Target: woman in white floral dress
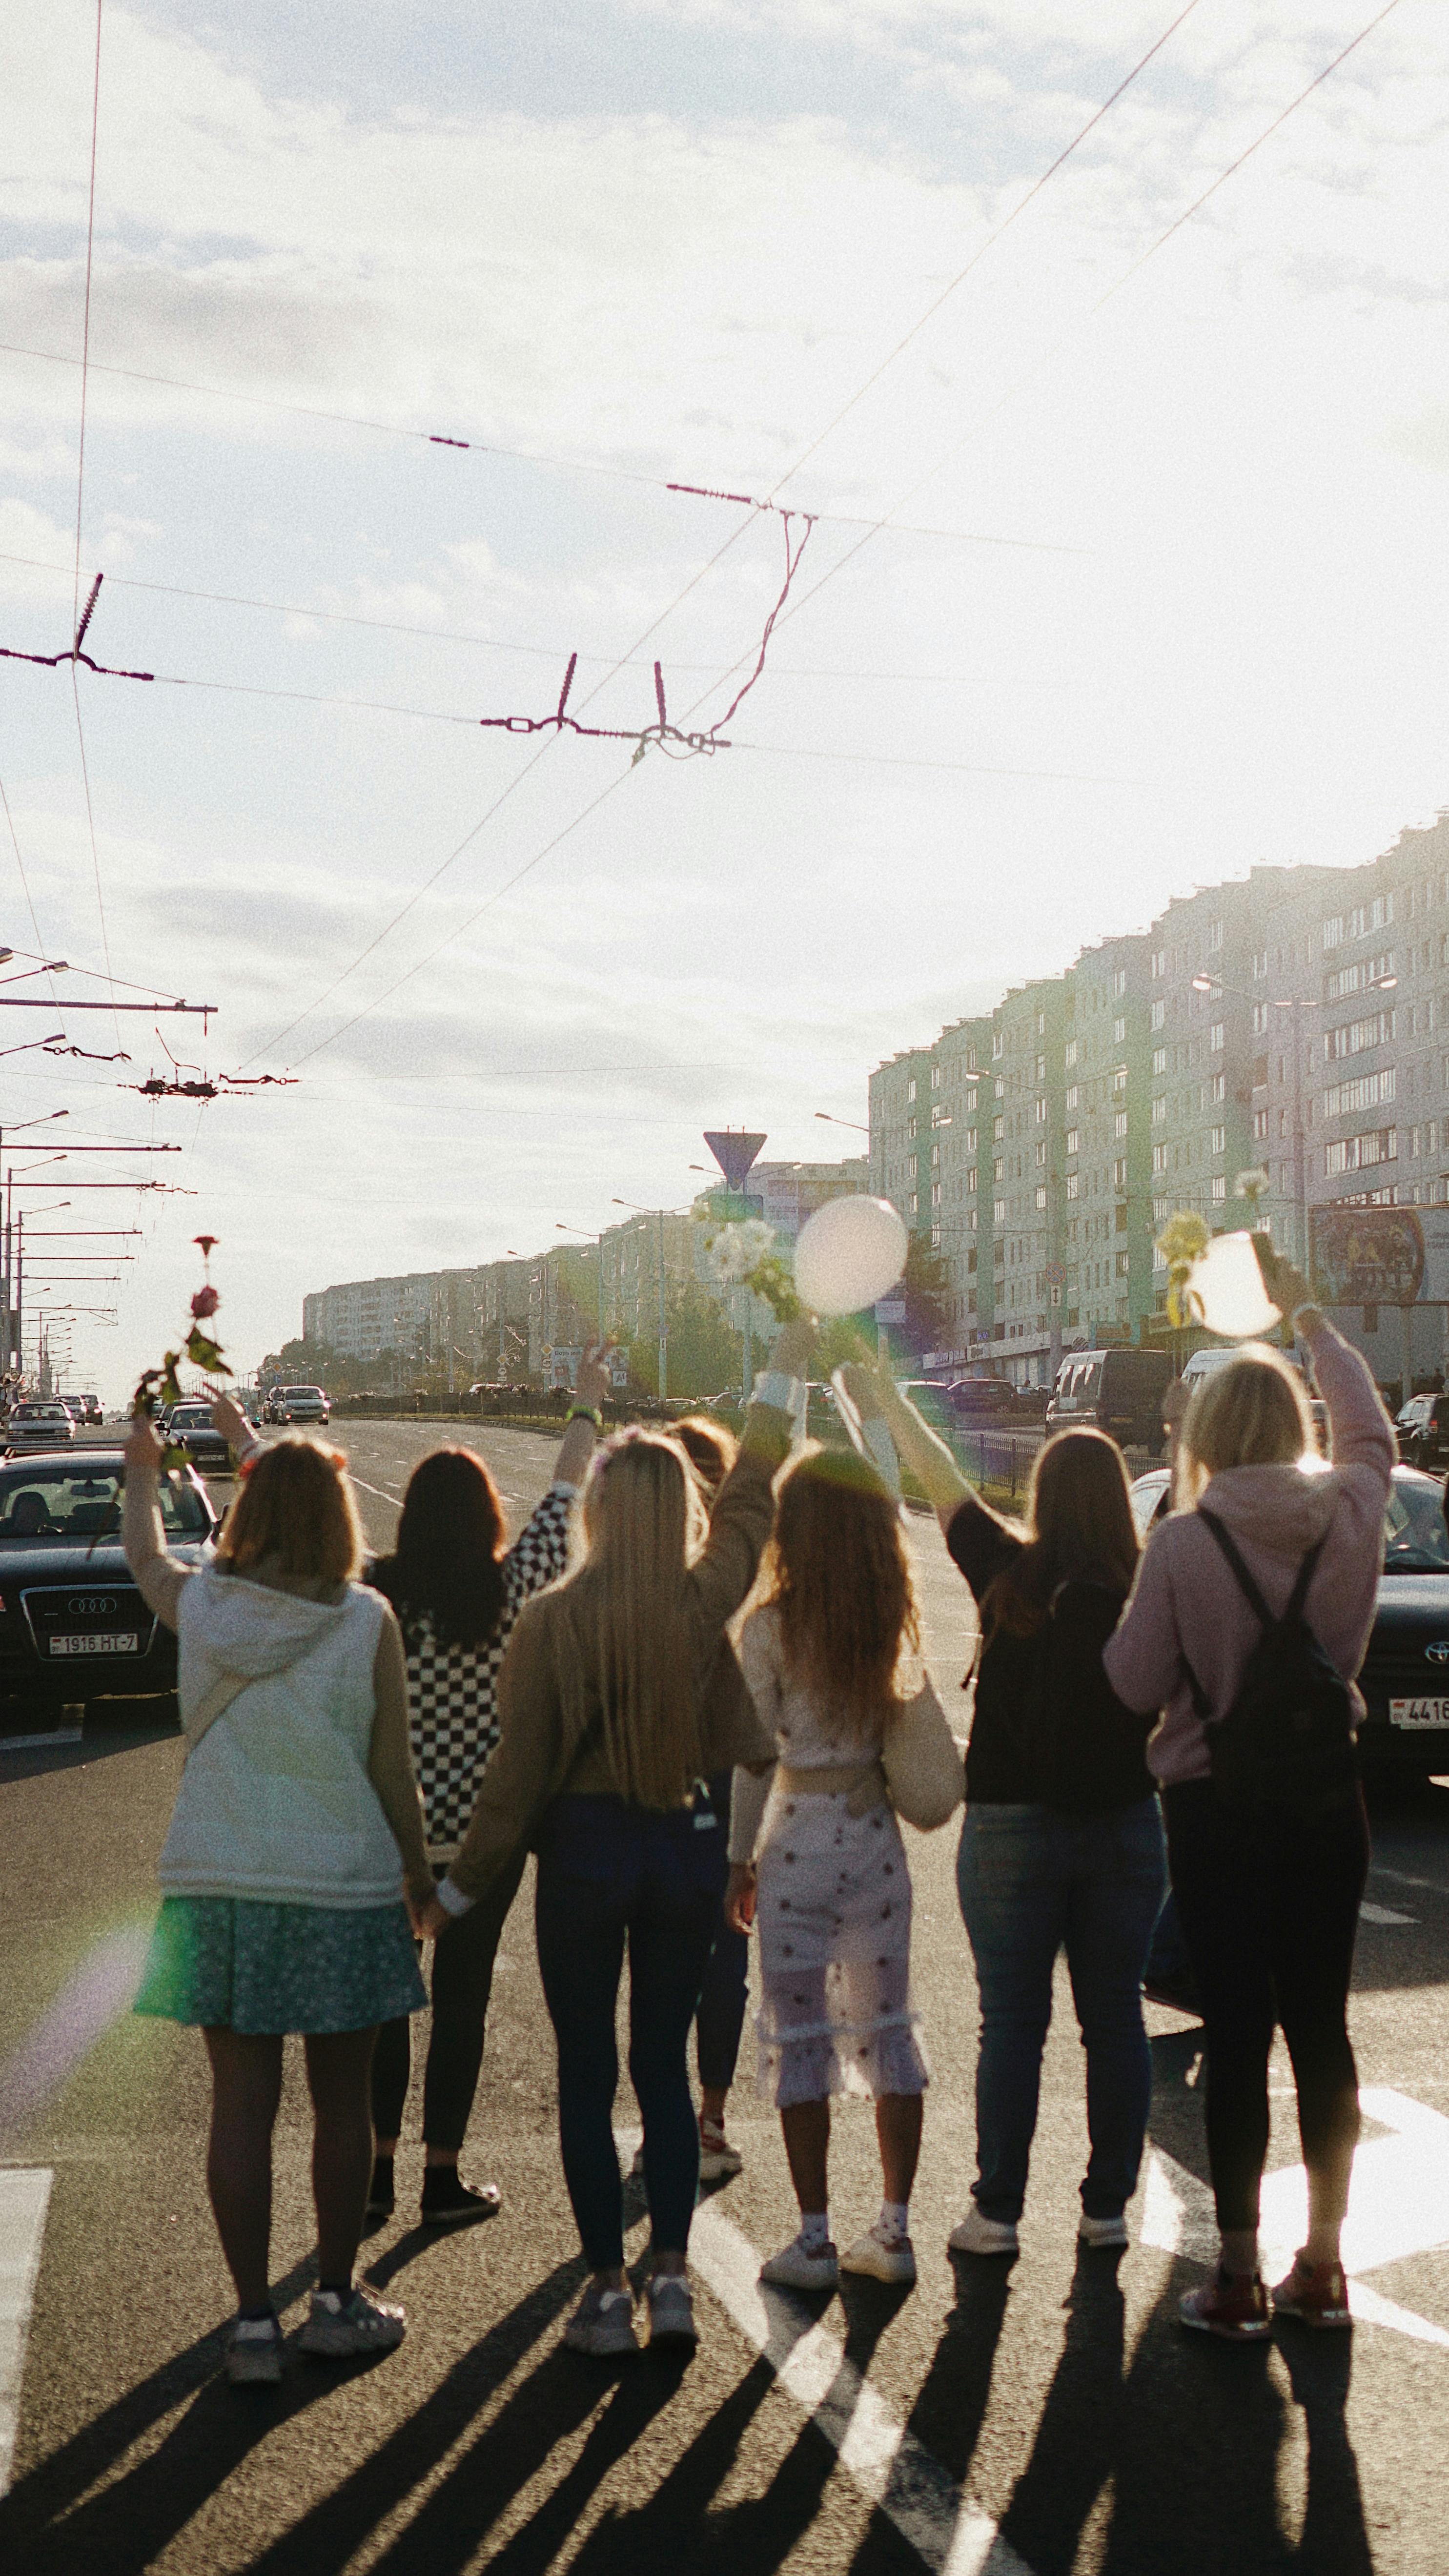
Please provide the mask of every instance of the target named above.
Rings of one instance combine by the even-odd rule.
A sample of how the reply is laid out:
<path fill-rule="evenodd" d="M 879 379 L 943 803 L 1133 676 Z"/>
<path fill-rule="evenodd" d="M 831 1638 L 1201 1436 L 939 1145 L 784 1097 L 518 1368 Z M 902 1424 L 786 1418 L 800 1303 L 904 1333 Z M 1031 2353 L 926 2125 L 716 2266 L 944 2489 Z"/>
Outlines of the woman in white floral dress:
<path fill-rule="evenodd" d="M 780 1756 L 773 1775 L 734 1774 L 729 1912 L 741 1929 L 758 1919 L 763 2003 L 758 2019 L 761 2089 L 779 2110 L 802 2222 L 798 2238 L 763 2266 L 762 2279 L 802 2288 L 832 2287 L 841 2268 L 902 2284 L 916 2277 L 907 2221 L 928 2072 L 910 1996 L 912 1883 L 880 1760 L 886 1730 L 918 1698 L 940 1707 L 918 1657 L 918 1617 L 898 1507 L 871 1465 L 848 1453 L 808 1452 L 785 1475 L 764 1579 L 767 1597 L 744 1624 L 739 1657 L 762 1722 L 774 1735 Z M 830 2234 L 827 2191 L 830 2097 L 846 2091 L 874 2097 L 885 2199 L 877 2224 L 839 2257 Z"/>

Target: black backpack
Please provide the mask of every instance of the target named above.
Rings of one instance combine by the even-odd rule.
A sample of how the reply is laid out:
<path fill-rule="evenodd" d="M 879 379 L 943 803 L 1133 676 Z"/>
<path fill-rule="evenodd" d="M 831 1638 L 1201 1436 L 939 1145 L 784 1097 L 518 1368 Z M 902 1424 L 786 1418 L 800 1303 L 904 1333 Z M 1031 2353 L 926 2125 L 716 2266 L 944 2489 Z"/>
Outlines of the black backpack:
<path fill-rule="evenodd" d="M 1205 1727 L 1214 1785 L 1226 1806 L 1246 1815 L 1272 1810 L 1306 1817 L 1350 1796 L 1358 1774 L 1356 1732 L 1351 1691 L 1304 1617 L 1305 1600 L 1325 1542 L 1321 1537 L 1304 1557 L 1282 1617 L 1275 1620 L 1225 1525 L 1200 1505 L 1197 1515 L 1211 1533 L 1263 1630 L 1250 1655 L 1231 1706 L 1216 1722 L 1190 1664 L 1186 1667 L 1195 1705 Z"/>

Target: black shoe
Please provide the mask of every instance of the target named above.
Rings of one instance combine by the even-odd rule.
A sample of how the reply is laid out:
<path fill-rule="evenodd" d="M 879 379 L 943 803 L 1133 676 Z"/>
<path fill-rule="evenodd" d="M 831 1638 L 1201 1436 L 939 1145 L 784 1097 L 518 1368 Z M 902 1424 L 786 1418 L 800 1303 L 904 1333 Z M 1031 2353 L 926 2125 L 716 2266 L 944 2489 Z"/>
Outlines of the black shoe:
<path fill-rule="evenodd" d="M 426 2225 L 458 2225 L 495 2217 L 501 2209 L 501 2197 L 496 2185 L 475 2186 L 462 2180 L 454 2166 L 440 2165 L 425 2169 L 421 2199 L 421 2220 Z"/>
<path fill-rule="evenodd" d="M 394 2177 L 394 2160 L 390 2157 L 375 2156 L 366 2204 L 366 2216 L 373 2220 L 381 2220 L 393 2215 L 395 2204 Z"/>

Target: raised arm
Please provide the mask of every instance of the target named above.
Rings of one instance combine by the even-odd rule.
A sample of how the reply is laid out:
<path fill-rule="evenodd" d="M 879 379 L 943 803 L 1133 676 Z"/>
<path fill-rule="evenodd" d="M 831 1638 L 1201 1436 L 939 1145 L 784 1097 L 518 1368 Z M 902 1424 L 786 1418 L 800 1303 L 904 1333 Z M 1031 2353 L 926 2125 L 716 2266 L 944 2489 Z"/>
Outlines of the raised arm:
<path fill-rule="evenodd" d="M 192 1570 L 168 1555 L 159 1504 L 159 1471 L 163 1447 L 148 1417 L 136 1415 L 124 1452 L 126 1468 L 123 1507 L 123 1546 L 129 1568 L 146 1603 L 172 1632 L 178 1630 L 180 1594 Z"/>
<path fill-rule="evenodd" d="M 932 1429 L 896 1385 L 889 1364 L 888 1352 L 883 1337 L 875 1366 L 868 1374 L 879 1395 L 881 1410 L 902 1464 L 920 1481 L 944 1531 L 972 1490 L 945 1441 Z"/>
<path fill-rule="evenodd" d="M 602 1422 L 602 1405 L 611 1383 L 605 1360 L 605 1346 L 601 1344 L 586 1351 L 579 1366 L 574 1396 L 575 1411 L 568 1422 L 555 1465 L 554 1482 L 575 1486 L 581 1484 L 592 1457 Z M 598 1419 L 589 1419 L 590 1411 Z"/>
<path fill-rule="evenodd" d="M 709 1539 L 687 1580 L 698 1645 L 706 1645 L 747 1598 L 774 1518 L 773 1476 L 788 1454 L 793 1424 L 792 1391 L 805 1375 L 817 1336 L 813 1319 L 802 1319 L 785 1326 L 773 1346 L 769 1368 L 756 1383 L 755 1399 L 747 1409 L 736 1463 L 720 1487 L 711 1513 Z"/>

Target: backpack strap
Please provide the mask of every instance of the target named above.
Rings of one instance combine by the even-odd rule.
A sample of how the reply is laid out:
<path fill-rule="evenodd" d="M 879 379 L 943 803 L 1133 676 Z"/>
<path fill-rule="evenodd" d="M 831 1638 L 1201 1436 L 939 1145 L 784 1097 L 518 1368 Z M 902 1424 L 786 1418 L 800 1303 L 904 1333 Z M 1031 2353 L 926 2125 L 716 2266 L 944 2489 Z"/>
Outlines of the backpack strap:
<path fill-rule="evenodd" d="M 1199 1504 L 1197 1517 L 1209 1530 L 1226 1560 L 1244 1596 L 1264 1629 L 1269 1629 L 1277 1624 L 1227 1528 L 1215 1515 Z"/>
<path fill-rule="evenodd" d="M 1284 1614 L 1285 1621 L 1302 1617 L 1308 1592 L 1327 1538 L 1326 1531 L 1309 1550 L 1303 1560 Z"/>

